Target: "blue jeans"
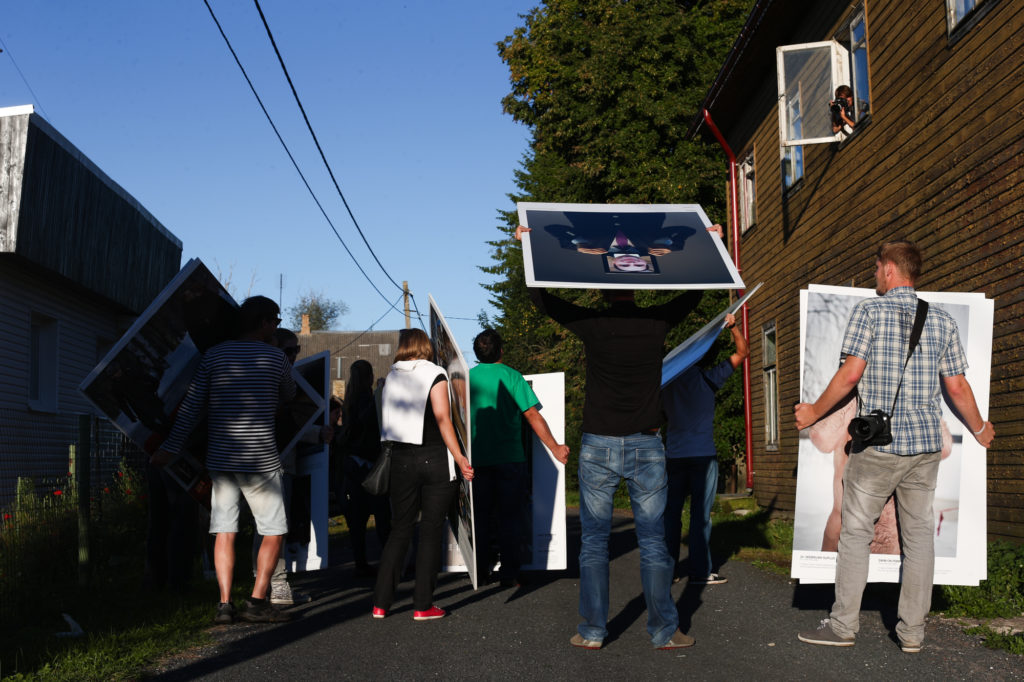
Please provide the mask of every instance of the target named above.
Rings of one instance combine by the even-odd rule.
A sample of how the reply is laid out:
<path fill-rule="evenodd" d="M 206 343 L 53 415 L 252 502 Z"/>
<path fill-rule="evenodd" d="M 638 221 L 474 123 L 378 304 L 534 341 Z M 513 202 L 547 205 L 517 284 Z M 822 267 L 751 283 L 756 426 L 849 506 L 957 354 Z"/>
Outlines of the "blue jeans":
<path fill-rule="evenodd" d="M 709 544 L 712 526 L 710 517 L 717 491 L 718 473 L 718 461 L 716 456 L 706 457 L 693 457 L 671 458 L 667 459 L 668 489 L 665 516 L 666 541 L 669 554 L 674 564 L 678 562 L 680 549 L 681 515 L 686 497 L 691 497 L 688 549 L 689 559 L 688 573 L 691 578 L 704 579 L 713 571 Z"/>
<path fill-rule="evenodd" d="M 667 486 L 664 449 L 660 436 L 636 433 L 621 438 L 584 433 L 579 459 L 580 514 L 582 530 L 580 565 L 580 615 L 585 621 L 578 626 L 578 633 L 588 640 L 603 641 L 606 636 L 609 605 L 609 545 L 614 493 L 621 479 L 626 479 L 634 515 L 635 529 L 641 554 L 641 578 L 648 614 L 647 630 L 655 647 L 666 644 L 678 628 L 678 614 L 670 591 L 673 574 L 673 562 L 668 554 L 664 538 L 664 516 Z"/>

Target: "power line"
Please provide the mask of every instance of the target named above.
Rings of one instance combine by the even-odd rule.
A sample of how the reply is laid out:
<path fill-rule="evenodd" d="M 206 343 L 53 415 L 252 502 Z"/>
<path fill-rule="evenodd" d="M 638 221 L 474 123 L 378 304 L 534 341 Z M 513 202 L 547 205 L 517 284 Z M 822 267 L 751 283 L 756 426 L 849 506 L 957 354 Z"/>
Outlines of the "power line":
<path fill-rule="evenodd" d="M 42 105 L 41 102 L 24 75 L 20 68 L 17 64 L 10 50 L 1 37 L 0 38 L 0 52 L 7 52 L 12 64 L 32 96 L 33 99 L 48 121 L 52 121 Z"/>
<path fill-rule="evenodd" d="M 399 312 L 403 312 L 393 305 L 373 282 L 354 256 L 329 217 L 305 177 L 273 121 L 231 44 L 208 1 L 203 0 L 222 37 L 246 80 L 260 107 L 278 139 L 317 206 L 339 241 L 357 268 L 374 290 L 393 308 Z"/>
<path fill-rule="evenodd" d="M 332 355 L 336 353 L 339 353 L 353 344 L 366 334 L 373 330 L 373 327 L 382 321 L 391 312 L 390 308 L 380 317 L 366 329 L 348 343 L 338 349 L 330 351 Z M 391 306 L 393 309 L 402 298 L 403 297 L 399 297 Z"/>
<path fill-rule="evenodd" d="M 311 124 L 279 50 L 268 23 L 258 0 L 254 0 L 255 5 L 285 76 L 308 129 L 335 188 L 344 205 L 353 224 L 373 258 L 387 278 L 401 291 L 402 287 L 391 276 L 383 265 L 370 245 L 344 195 L 339 185 Z"/>

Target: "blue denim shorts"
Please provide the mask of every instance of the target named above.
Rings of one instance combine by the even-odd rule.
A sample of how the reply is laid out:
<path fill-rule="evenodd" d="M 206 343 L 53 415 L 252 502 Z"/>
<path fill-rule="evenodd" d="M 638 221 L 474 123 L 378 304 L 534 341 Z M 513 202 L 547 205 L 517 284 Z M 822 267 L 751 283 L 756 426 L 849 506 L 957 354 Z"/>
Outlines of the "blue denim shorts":
<path fill-rule="evenodd" d="M 255 519 L 257 534 L 265 536 L 285 535 L 288 531 L 287 518 L 283 500 L 282 469 L 271 472 L 257 473 L 210 471 L 212 486 L 210 528 L 210 534 L 238 532 L 240 500 L 244 497 Z"/>

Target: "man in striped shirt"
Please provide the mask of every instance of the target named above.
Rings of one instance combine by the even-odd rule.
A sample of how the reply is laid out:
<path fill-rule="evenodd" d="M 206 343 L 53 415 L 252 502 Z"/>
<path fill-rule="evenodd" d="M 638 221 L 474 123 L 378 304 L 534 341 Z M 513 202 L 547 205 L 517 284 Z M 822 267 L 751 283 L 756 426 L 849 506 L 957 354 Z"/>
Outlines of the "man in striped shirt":
<path fill-rule="evenodd" d="M 238 528 L 240 496 L 244 496 L 254 516 L 258 533 L 264 537 L 257 559 L 256 576 L 252 594 L 237 617 L 248 622 L 274 622 L 288 619 L 288 615 L 271 607 L 266 599 L 270 578 L 279 556 L 288 530 L 282 492 L 282 466 L 275 438 L 275 415 L 280 402 L 292 399 L 297 389 L 291 375 L 291 366 L 284 353 L 273 345 L 273 334 L 280 322 L 278 306 L 270 299 L 258 295 L 245 300 L 238 311 L 240 335 L 237 339 L 220 343 L 205 352 L 169 435 L 152 461 L 159 466 L 181 451 L 189 434 L 206 415 L 208 432 L 206 465 L 212 480 L 210 533 L 216 535 L 214 559 L 221 599 L 214 622 L 231 624 L 236 616 L 230 597 L 235 559 L 234 543 Z"/>

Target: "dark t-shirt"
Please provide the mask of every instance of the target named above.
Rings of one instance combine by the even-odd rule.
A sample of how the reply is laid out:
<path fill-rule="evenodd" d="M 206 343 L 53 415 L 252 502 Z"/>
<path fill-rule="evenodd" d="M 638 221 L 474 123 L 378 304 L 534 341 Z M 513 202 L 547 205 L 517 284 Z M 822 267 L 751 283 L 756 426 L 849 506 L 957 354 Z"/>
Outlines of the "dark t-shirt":
<path fill-rule="evenodd" d="M 665 338 L 670 329 L 681 322 L 701 302 L 702 290 L 689 291 L 662 305 L 641 308 L 630 302 L 615 302 L 606 310 L 589 309 L 569 303 L 540 289 L 532 288 L 528 292 L 537 307 L 578 336 L 584 344 L 586 355 L 586 384 L 582 431 L 598 435 L 621 436 L 658 429 L 665 420 L 660 397 L 661 370 Z"/>

